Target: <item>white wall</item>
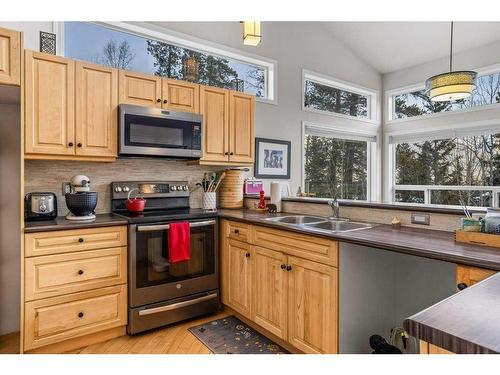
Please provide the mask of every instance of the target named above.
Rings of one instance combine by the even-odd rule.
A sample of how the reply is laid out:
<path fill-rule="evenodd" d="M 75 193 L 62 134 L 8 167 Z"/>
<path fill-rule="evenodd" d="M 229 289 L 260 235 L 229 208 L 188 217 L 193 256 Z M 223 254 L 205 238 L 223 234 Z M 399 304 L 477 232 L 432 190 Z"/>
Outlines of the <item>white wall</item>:
<path fill-rule="evenodd" d="M 0 27 L 2 27 L 10 29 L 24 32 L 24 48 L 39 51 L 39 39 L 40 31 L 49 32 L 53 33 L 53 22 L 49 21 L 40 21 L 38 22 L 0 22 Z"/>

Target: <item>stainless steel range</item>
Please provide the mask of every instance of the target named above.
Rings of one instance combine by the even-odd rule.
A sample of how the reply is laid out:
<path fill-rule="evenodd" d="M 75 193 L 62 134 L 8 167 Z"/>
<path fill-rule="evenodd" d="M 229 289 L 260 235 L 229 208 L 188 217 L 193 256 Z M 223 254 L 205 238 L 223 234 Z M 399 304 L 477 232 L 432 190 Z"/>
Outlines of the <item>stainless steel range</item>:
<path fill-rule="evenodd" d="M 189 191 L 187 181 L 121 181 L 111 183 L 112 195 L 112 212 L 126 218 L 129 222 L 128 233 L 128 291 L 129 311 L 127 333 L 132 334 L 219 310 L 219 294 L 218 247 L 216 213 L 202 210 L 189 208 Z M 190 260 L 177 263 L 170 263 L 168 255 L 168 235 L 171 222 L 188 221 L 190 225 Z M 143 213 L 130 213 L 125 206 L 128 192 L 136 188 L 140 195 L 146 199 L 146 207 Z"/>

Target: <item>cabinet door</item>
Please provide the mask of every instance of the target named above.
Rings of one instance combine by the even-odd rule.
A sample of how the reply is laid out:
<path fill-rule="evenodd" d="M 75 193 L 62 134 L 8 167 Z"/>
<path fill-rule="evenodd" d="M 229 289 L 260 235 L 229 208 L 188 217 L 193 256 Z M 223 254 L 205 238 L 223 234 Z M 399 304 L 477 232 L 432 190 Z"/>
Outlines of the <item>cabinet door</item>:
<path fill-rule="evenodd" d="M 119 102 L 121 103 L 146 106 L 149 106 L 161 108 L 161 85 L 162 79 L 159 77 L 143 74 L 120 70 L 119 75 Z"/>
<path fill-rule="evenodd" d="M 229 117 L 229 90 L 205 86 L 201 86 L 200 97 L 201 95 L 201 112 L 203 116 L 203 156 L 201 160 L 206 161 L 228 161 L 228 139 Z"/>
<path fill-rule="evenodd" d="M 25 153 L 64 155 L 75 155 L 74 118 L 74 95 L 75 91 L 74 82 L 75 78 L 74 69 L 74 61 L 72 60 L 48 54 L 30 51 L 26 51 L 25 60 Z"/>
<path fill-rule="evenodd" d="M 228 273 L 227 284 L 227 300 L 228 306 L 232 308 L 246 317 L 250 318 L 251 314 L 251 274 L 252 252 L 251 246 L 245 243 L 229 239 L 227 249 L 227 263 L 226 268 Z"/>
<path fill-rule="evenodd" d="M 229 138 L 229 149 L 230 153 L 229 160 L 233 162 L 254 163 L 254 96 L 243 94 L 239 92 L 231 91 L 230 96 L 230 115 Z"/>
<path fill-rule="evenodd" d="M 259 247 L 254 247 L 253 272 L 253 279 L 252 320 L 261 326 L 282 339 L 286 339 L 287 329 L 287 295 L 288 273 L 286 270 L 286 257 L 283 253 Z"/>
<path fill-rule="evenodd" d="M 15 85 L 20 85 L 21 52 L 20 42 L 21 40 L 21 36 L 20 32 L 10 30 L 2 28 L 0 28 L 0 84 Z"/>
<path fill-rule="evenodd" d="M 289 272 L 288 297 L 288 340 L 292 345 L 306 353 L 337 353 L 338 323 L 338 305 L 337 301 L 338 273 L 336 268 L 294 257 L 288 257 L 288 264 L 291 268 Z"/>
<path fill-rule="evenodd" d="M 76 155 L 90 156 L 117 157 L 117 125 L 118 85 L 118 70 L 99 65 L 77 62 L 76 65 L 76 102 L 75 111 L 76 119 L 75 123 L 76 137 Z"/>
<path fill-rule="evenodd" d="M 199 113 L 199 85 L 183 81 L 163 78 L 162 83 L 162 97 L 163 101 L 162 107 L 176 111 Z"/>

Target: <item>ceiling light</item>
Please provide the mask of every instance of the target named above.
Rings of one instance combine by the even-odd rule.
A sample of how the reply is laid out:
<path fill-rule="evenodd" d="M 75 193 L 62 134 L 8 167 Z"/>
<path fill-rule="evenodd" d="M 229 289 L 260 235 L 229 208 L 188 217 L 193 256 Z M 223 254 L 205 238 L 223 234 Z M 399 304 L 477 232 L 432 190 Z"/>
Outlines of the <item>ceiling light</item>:
<path fill-rule="evenodd" d="M 244 45 L 256 46 L 260 43 L 261 39 L 261 28 L 260 21 L 242 21 L 243 35 L 243 41 Z"/>
<path fill-rule="evenodd" d="M 450 55 L 450 72 L 440 74 L 429 78 L 426 82 L 426 88 L 431 101 L 439 102 L 446 101 L 455 101 L 460 99 L 464 99 L 470 96 L 475 88 L 475 81 L 477 73 L 473 71 L 452 71 L 453 41 L 453 22 L 451 22 L 451 32 Z"/>

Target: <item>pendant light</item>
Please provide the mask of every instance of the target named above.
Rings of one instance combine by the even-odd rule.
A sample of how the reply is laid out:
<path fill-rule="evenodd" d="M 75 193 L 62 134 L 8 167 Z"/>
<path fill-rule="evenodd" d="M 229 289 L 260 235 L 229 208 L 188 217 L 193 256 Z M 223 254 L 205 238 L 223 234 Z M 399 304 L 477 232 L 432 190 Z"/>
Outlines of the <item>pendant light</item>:
<path fill-rule="evenodd" d="M 243 37 L 243 44 L 246 45 L 257 46 L 260 42 L 262 37 L 261 34 L 261 28 L 260 21 L 242 21 Z"/>
<path fill-rule="evenodd" d="M 466 98 L 470 96 L 475 87 L 475 81 L 477 73 L 473 71 L 453 71 L 453 64 L 453 39 L 454 25 L 451 21 L 451 32 L 450 55 L 450 72 L 440 74 L 429 78 L 426 82 L 426 89 L 431 100 L 436 102 L 453 101 Z"/>

